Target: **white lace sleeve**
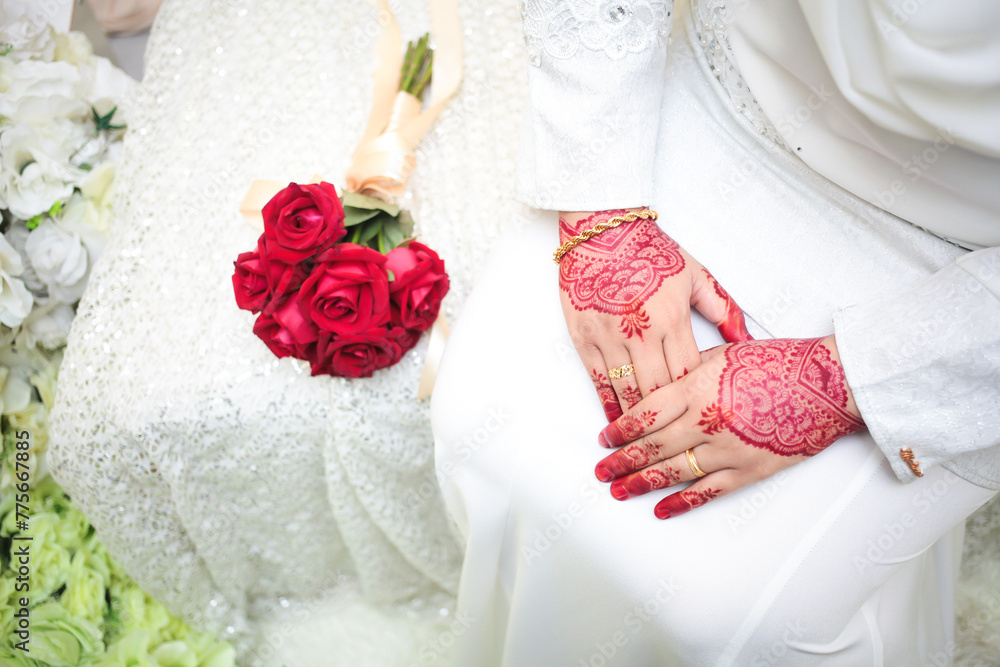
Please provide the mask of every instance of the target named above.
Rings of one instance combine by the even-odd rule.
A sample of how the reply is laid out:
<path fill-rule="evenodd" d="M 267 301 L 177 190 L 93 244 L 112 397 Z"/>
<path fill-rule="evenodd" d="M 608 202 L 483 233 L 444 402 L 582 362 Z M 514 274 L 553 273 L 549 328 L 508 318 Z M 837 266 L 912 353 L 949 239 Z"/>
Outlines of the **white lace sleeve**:
<path fill-rule="evenodd" d="M 837 343 L 854 397 L 871 433 L 902 481 L 916 479 L 907 458 L 919 464 L 920 471 L 941 464 L 964 478 L 988 488 L 1000 488 L 1000 247 L 963 255 L 957 262 L 904 292 L 875 302 L 846 308 L 835 317 Z"/>
<path fill-rule="evenodd" d="M 623 0 L 619 2 L 593 2 L 586 0 L 525 0 L 521 7 L 529 60 L 529 103 L 523 131 L 518 171 L 517 198 L 537 208 L 560 210 L 594 210 L 647 205 L 652 197 L 653 163 L 666 61 L 666 42 L 672 19 L 672 0 Z"/>

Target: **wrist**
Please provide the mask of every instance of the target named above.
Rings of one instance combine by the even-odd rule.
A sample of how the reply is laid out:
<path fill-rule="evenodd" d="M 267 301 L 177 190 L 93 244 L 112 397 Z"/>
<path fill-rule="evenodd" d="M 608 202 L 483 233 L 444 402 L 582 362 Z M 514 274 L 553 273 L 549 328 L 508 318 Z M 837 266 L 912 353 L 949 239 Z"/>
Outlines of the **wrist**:
<path fill-rule="evenodd" d="M 822 345 L 828 349 L 831 355 L 833 361 L 843 368 L 843 363 L 840 356 L 836 341 L 836 336 L 832 334 L 821 340 Z M 847 394 L 847 411 L 861 419 L 861 415 L 853 395 L 853 392 L 846 378 L 845 373 L 843 384 Z"/>
<path fill-rule="evenodd" d="M 611 209 L 600 211 L 559 211 L 559 230 L 560 244 L 586 230 L 593 227 L 597 224 L 628 212 L 635 212 L 644 210 L 645 206 L 621 209 Z M 610 230 L 610 233 L 617 230 Z"/>

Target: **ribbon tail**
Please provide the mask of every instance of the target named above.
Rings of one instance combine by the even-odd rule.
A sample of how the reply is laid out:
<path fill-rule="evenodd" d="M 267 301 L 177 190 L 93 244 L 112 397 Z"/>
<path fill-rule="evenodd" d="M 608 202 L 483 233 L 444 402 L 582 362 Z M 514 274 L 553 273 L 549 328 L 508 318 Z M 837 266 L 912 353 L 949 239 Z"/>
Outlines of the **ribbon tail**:
<path fill-rule="evenodd" d="M 449 327 L 443 313 L 440 313 L 431 329 L 431 333 L 422 374 L 418 388 L 417 399 L 419 401 L 431 396 L 436 381 L 440 363 L 450 331 Z"/>

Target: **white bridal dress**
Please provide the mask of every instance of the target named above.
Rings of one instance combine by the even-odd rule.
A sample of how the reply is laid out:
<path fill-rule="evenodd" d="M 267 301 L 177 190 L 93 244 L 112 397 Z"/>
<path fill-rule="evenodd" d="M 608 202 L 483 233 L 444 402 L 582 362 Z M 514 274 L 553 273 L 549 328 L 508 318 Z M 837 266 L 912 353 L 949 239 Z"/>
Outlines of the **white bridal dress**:
<path fill-rule="evenodd" d="M 518 173 L 520 198 L 546 210 L 589 210 L 648 205 L 660 212 L 659 225 L 716 275 L 746 312 L 755 337 L 813 337 L 835 332 L 849 382 L 870 430 L 843 438 L 820 455 L 678 518 L 658 521 L 651 510 L 664 492 L 619 502 L 593 476 L 604 413 L 566 332 L 551 253 L 558 244 L 555 212 L 512 220 L 452 331 L 432 406 L 443 494 L 467 544 L 456 612 L 470 623 L 457 640 L 455 664 L 517 666 L 948 665 L 956 659 L 953 598 L 965 518 L 995 495 L 1000 479 L 1000 139 L 996 131 L 998 83 L 998 11 L 987 3 L 913 3 L 915 11 L 896 17 L 890 3 L 762 0 L 746 3 L 696 2 L 690 9 L 656 0 L 605 2 L 527 0 L 523 10 L 529 53 L 529 112 Z M 698 317 L 692 324 L 702 349 L 722 342 L 715 330 Z M 900 456 L 911 447 L 923 469 L 919 479 Z M 986 613 L 986 634 L 996 633 L 997 615 Z"/>
<path fill-rule="evenodd" d="M 165 0 L 150 37 L 145 76 L 134 98 L 124 101 L 129 128 L 118 178 L 111 238 L 78 311 L 61 374 L 51 433 L 51 471 L 94 524 L 102 541 L 136 581 L 182 619 L 237 642 L 242 664 L 361 665 L 432 664 L 446 654 L 451 626 L 462 627 L 450 614 L 462 553 L 443 507 L 434 476 L 428 402 L 415 400 L 427 340 L 397 366 L 365 381 L 310 377 L 307 363 L 276 359 L 251 332 L 253 317 L 235 305 L 231 279 L 235 257 L 255 246 L 258 233 L 237 211 L 252 179 L 308 181 L 315 173 L 341 186 L 349 158 L 362 133 L 371 103 L 374 39 L 381 29 L 379 12 L 364 0 Z M 463 86 L 418 150 L 419 167 L 403 204 L 413 212 L 421 239 L 440 253 L 452 278 L 444 313 L 453 317 L 469 291 L 497 230 L 513 216 L 514 161 L 523 97 L 523 46 L 516 5 L 476 0 L 460 6 L 466 48 Z M 393 3 L 405 38 L 414 38 L 430 27 L 426 2 Z"/>

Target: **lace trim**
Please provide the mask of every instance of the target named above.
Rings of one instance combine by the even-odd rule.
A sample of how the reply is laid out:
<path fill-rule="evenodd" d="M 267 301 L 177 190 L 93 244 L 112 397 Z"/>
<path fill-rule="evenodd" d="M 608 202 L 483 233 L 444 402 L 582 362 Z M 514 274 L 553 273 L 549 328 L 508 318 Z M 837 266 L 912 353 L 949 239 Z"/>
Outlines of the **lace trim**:
<path fill-rule="evenodd" d="M 580 47 L 590 50 L 603 52 L 613 60 L 619 60 L 630 54 L 639 53 L 656 46 L 666 44 L 673 0 L 606 0 L 599 2 L 566 2 L 562 0 L 522 0 L 521 7 L 525 39 L 530 63 L 539 67 L 543 53 L 553 58 L 566 59 L 576 54 Z"/>
<path fill-rule="evenodd" d="M 748 120 L 756 132 L 768 138 L 782 148 L 791 153 L 791 149 L 765 114 L 739 70 L 728 35 L 727 23 L 730 18 L 726 5 L 726 0 L 693 0 L 691 10 L 694 26 L 696 41 L 704 53 L 709 69 L 721 86 L 722 90 L 731 101 L 737 113 Z"/>

